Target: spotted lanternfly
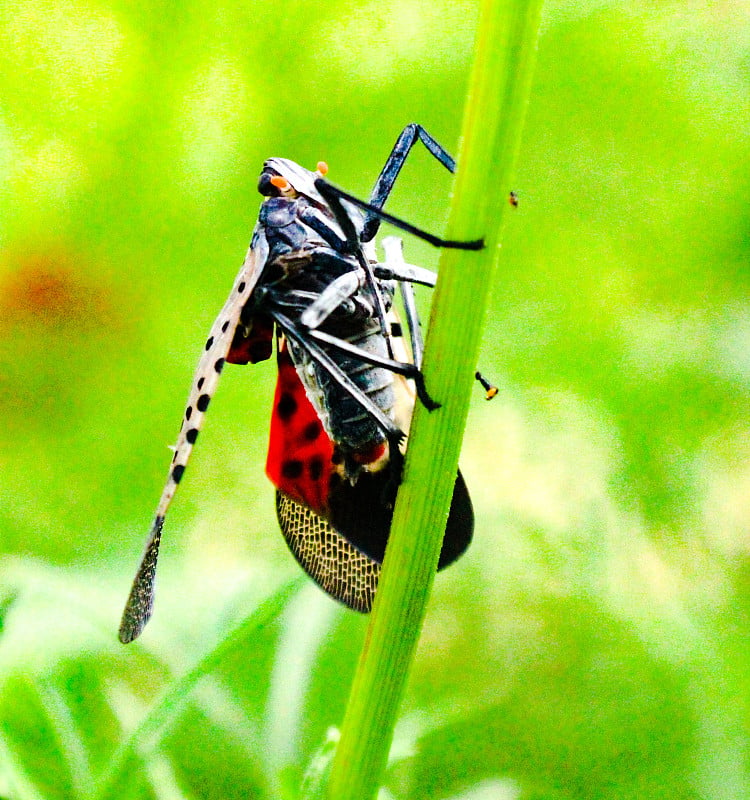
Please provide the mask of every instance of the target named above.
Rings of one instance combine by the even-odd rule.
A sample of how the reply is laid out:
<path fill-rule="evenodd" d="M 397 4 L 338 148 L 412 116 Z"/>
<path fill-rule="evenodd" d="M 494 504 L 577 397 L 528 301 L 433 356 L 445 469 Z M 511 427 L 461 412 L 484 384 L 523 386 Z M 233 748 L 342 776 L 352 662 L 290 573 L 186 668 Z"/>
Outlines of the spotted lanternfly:
<path fill-rule="evenodd" d="M 420 125 L 411 124 L 399 135 L 367 203 L 330 184 L 324 177 L 328 167 L 321 161 L 314 173 L 284 158 L 267 159 L 257 185 L 264 199 L 247 254 L 228 299 L 210 331 L 194 378 L 166 483 L 122 619 L 119 636 L 124 644 L 137 638 L 151 615 L 157 557 L 165 515 L 183 474 L 225 363 L 248 364 L 270 358 L 275 338 L 279 368 L 266 471 L 276 488 L 277 515 L 285 540 L 303 568 L 328 593 L 356 610 L 370 611 L 389 532 L 403 461 L 402 448 L 415 395 L 431 410 L 439 406 L 428 394 L 420 369 L 422 342 L 410 284 L 435 285 L 435 274 L 404 262 L 400 239 L 384 239 L 385 262 L 377 260 L 373 241 L 382 219 L 439 247 L 480 249 L 483 241 L 460 242 L 441 239 L 381 211 L 409 152 L 418 139 L 452 173 L 455 161 Z M 473 513 L 468 492 L 458 473 L 438 568 L 451 564 L 469 545 L 473 528 Z M 401 291 L 411 353 L 408 358 L 402 327 L 392 307 L 397 284 Z"/>

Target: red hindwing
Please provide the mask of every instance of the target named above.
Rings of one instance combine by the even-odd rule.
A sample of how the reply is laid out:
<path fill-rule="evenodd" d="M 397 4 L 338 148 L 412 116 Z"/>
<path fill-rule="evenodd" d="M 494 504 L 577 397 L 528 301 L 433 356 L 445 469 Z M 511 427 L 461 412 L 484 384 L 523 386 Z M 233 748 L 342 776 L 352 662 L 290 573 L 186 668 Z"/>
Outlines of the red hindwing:
<path fill-rule="evenodd" d="M 267 476 L 277 488 L 297 502 L 311 509 L 321 516 L 326 516 L 328 509 L 328 497 L 332 467 L 333 445 L 305 391 L 285 344 L 278 347 L 278 378 L 271 421 L 269 448 L 266 467 Z"/>

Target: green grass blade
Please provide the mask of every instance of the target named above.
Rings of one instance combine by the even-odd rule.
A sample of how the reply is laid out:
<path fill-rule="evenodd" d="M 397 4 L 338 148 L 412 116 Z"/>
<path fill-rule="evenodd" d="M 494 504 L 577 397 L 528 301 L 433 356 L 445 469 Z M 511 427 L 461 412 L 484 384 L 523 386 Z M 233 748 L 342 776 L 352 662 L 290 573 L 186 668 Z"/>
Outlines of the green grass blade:
<path fill-rule="evenodd" d="M 240 624 L 224 639 L 202 657 L 189 671 L 170 686 L 160 700 L 149 711 L 138 726 L 123 744 L 113 758 L 109 769 L 100 781 L 94 800 L 107 800 L 119 797 L 121 781 L 127 781 L 127 774 L 133 759 L 141 756 L 143 751 L 155 748 L 159 739 L 164 737 L 184 706 L 190 694 L 200 679 L 209 674 L 238 647 L 244 646 L 247 639 L 278 616 L 294 593 L 299 590 L 305 578 L 299 576 L 280 587 L 274 594 L 259 605 L 252 614 Z"/>
<path fill-rule="evenodd" d="M 367 800 L 376 794 L 387 759 L 398 709 L 424 616 L 450 504 L 475 367 L 505 213 L 513 208 L 507 202 L 533 74 L 541 0 L 483 0 L 453 201 L 446 237 L 464 241 L 484 237 L 487 248 L 480 253 L 452 250 L 443 251 L 425 353 L 424 371 L 429 393 L 443 404 L 441 409 L 429 415 L 421 406 L 415 410 L 403 483 L 400 489 L 391 534 L 368 636 L 354 681 L 328 788 L 330 800 Z"/>

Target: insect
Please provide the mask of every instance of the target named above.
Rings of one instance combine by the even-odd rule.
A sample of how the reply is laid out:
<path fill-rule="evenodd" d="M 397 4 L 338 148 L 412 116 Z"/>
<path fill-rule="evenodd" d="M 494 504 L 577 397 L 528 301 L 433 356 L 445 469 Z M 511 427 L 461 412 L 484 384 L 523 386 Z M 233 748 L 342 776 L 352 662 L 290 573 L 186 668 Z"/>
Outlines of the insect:
<path fill-rule="evenodd" d="M 508 198 L 508 201 L 511 206 L 516 207 L 519 205 L 519 201 L 517 193 L 514 191 L 510 191 Z"/>
<path fill-rule="evenodd" d="M 419 140 L 447 170 L 455 171 L 455 161 L 420 125 L 410 124 L 402 131 L 375 184 L 368 203 L 327 182 L 324 162 L 312 172 L 287 159 L 271 158 L 265 162 L 257 186 L 264 197 L 248 251 L 228 298 L 210 331 L 195 374 L 169 473 L 121 621 L 119 639 L 126 644 L 140 635 L 152 612 L 157 558 L 165 516 L 183 474 L 225 363 L 252 364 L 270 357 L 275 339 L 279 369 L 266 470 L 276 488 L 277 517 L 290 549 L 308 574 L 332 595 L 356 610 L 369 611 L 387 541 L 402 465 L 402 446 L 415 393 L 429 410 L 439 406 L 428 394 L 420 368 L 422 345 L 411 284 L 435 285 L 435 273 L 404 262 L 399 239 L 385 239 L 386 262 L 378 262 L 373 242 L 382 220 L 440 247 L 480 249 L 484 242 L 443 240 L 381 210 L 413 145 Z M 458 473 L 438 568 L 453 562 L 467 548 L 473 531 L 473 514 L 468 492 Z M 392 308 L 397 283 L 401 291 L 412 356 L 408 360 L 402 328 Z"/>

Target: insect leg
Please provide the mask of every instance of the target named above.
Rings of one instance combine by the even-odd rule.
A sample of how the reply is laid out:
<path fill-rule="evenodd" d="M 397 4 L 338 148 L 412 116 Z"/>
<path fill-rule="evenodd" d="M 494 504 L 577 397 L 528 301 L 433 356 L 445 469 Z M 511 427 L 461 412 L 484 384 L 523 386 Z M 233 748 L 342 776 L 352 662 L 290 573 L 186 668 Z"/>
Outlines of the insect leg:
<path fill-rule="evenodd" d="M 312 329 L 317 328 L 346 300 L 354 295 L 362 286 L 361 273 L 351 271 L 341 275 L 329 284 L 305 310 L 300 317 L 300 322 L 305 328 Z"/>
<path fill-rule="evenodd" d="M 409 331 L 414 364 L 420 369 L 424 350 L 419 318 L 414 298 L 413 290 L 408 278 L 403 280 L 402 276 L 408 276 L 409 270 L 414 269 L 429 272 L 420 268 L 405 264 L 403 257 L 402 242 L 398 237 L 386 237 L 382 242 L 386 255 L 386 260 L 384 272 L 389 274 L 379 275 L 376 267 L 376 276 L 399 280 L 399 286 L 402 297 L 406 321 Z M 498 393 L 498 388 L 489 382 L 478 370 L 474 376 L 486 391 L 486 399 L 491 401 Z"/>
<path fill-rule="evenodd" d="M 440 404 L 433 400 L 427 392 L 422 373 L 414 364 L 401 362 L 390 358 L 382 357 L 358 347 L 346 341 L 321 331 L 311 330 L 307 333 L 311 338 L 341 352 L 354 357 L 364 363 L 383 368 L 395 373 L 414 380 L 419 398 L 425 407 L 431 411 L 439 408 Z"/>
<path fill-rule="evenodd" d="M 435 286 L 437 278 L 437 274 L 430 270 L 414 265 L 403 263 L 396 272 L 387 262 L 373 265 L 373 271 L 376 278 L 383 280 L 388 280 L 405 281 L 422 285 L 427 286 L 431 288 Z"/>
<path fill-rule="evenodd" d="M 455 172 L 456 166 L 455 161 L 441 145 L 419 124 L 411 123 L 405 127 L 399 136 L 373 188 L 370 198 L 370 204 L 373 209 L 381 209 L 391 192 L 402 167 L 410 151 L 419 138 L 431 154 L 451 173 Z M 373 210 L 366 213 L 362 241 L 371 241 L 379 230 L 380 220 Z"/>
<path fill-rule="evenodd" d="M 307 352 L 311 359 L 327 372 L 333 381 L 344 391 L 357 402 L 360 406 L 381 428 L 390 442 L 397 444 L 404 438 L 405 434 L 395 424 L 338 366 L 322 348 L 315 341 L 311 341 L 311 337 L 321 332 L 314 331 L 304 331 L 299 329 L 294 322 L 276 309 L 270 308 L 266 311 L 276 322 L 285 335 L 294 341 Z"/>
<path fill-rule="evenodd" d="M 408 275 L 410 270 L 418 270 L 425 273 L 430 272 L 421 268 L 406 264 L 403 257 L 403 244 L 401 239 L 397 237 L 387 237 L 381 241 L 386 254 L 386 267 L 393 277 L 398 280 L 404 308 L 406 323 L 409 330 L 413 362 L 417 368 L 421 369 L 424 347 L 420 324 L 413 291 Z M 435 273 L 430 273 L 434 281 L 428 285 L 434 286 L 437 277 Z"/>
<path fill-rule="evenodd" d="M 383 280 L 391 280 L 408 282 L 426 286 L 432 288 L 436 285 L 437 278 L 437 274 L 430 270 L 414 265 L 404 263 L 397 271 L 386 262 L 373 265 L 373 272 L 376 278 Z"/>
<path fill-rule="evenodd" d="M 437 274 L 430 270 L 414 265 L 408 264 L 404 261 L 403 254 L 402 241 L 399 237 L 389 236 L 382 239 L 382 245 L 386 255 L 385 263 L 373 265 L 373 271 L 376 277 L 383 280 L 389 280 L 406 281 L 432 287 L 436 286 Z"/>
<path fill-rule="evenodd" d="M 331 184 L 321 178 L 315 181 L 316 188 L 327 202 L 347 241 L 351 252 L 355 255 L 366 276 L 367 283 L 375 300 L 378 318 L 389 356 L 394 356 L 386 321 L 386 309 L 374 275 L 372 266 L 365 256 L 361 246 L 360 238 L 355 226 L 341 202 L 337 189 Z"/>
<path fill-rule="evenodd" d="M 424 346 L 418 314 L 415 301 L 413 289 L 410 283 L 402 281 L 399 284 L 405 315 L 406 323 L 409 330 L 412 357 L 415 365 L 421 370 L 421 366 L 423 357 Z"/>
<path fill-rule="evenodd" d="M 481 250 L 484 246 L 484 239 L 464 241 L 442 239 L 380 209 L 335 186 L 322 178 L 317 178 L 314 185 L 318 191 L 326 200 L 336 216 L 337 221 L 341 224 L 336 208 L 340 208 L 353 231 L 354 226 L 339 201 L 343 199 L 352 204 L 401 229 L 426 241 L 436 247 L 470 250 Z"/>

